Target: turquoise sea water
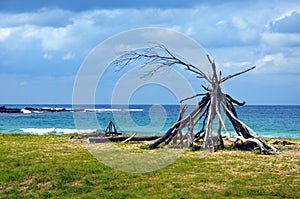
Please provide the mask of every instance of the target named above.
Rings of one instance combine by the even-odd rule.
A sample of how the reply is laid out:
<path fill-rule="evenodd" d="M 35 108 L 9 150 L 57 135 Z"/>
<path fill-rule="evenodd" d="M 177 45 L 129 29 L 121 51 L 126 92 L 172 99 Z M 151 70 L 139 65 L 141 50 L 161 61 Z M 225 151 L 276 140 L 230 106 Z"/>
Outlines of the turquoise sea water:
<path fill-rule="evenodd" d="M 116 121 L 115 123 L 120 131 L 128 133 L 136 132 L 144 134 L 163 134 L 177 119 L 180 106 L 176 105 L 164 105 L 160 106 L 142 105 L 118 106 L 111 107 L 110 105 L 97 105 L 94 107 L 86 107 L 85 111 L 77 112 L 42 112 L 20 113 L 0 113 L 0 132 L 9 133 L 15 132 L 20 133 L 46 134 L 50 132 L 58 134 L 78 132 L 78 130 L 83 131 L 103 131 L 110 120 Z M 250 105 L 242 107 L 236 107 L 239 118 L 263 137 L 281 137 L 300 138 L 300 106 L 265 106 Z M 7 108 L 18 108 L 29 107 L 42 108 L 46 107 L 51 108 L 61 108 L 72 109 L 72 105 L 30 105 L 6 105 Z M 232 132 L 234 131 L 227 118 L 226 122 Z M 97 125 L 93 121 L 93 117 L 96 117 Z M 74 121 L 74 113 L 77 117 Z"/>

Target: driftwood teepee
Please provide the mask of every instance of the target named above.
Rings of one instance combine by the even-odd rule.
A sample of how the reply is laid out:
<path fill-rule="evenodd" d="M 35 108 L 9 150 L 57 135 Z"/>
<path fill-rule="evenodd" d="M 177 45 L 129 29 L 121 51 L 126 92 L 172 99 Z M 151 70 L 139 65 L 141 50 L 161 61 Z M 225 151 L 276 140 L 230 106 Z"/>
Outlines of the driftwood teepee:
<path fill-rule="evenodd" d="M 255 66 L 241 72 L 224 77 L 223 78 L 220 70 L 217 74 L 217 69 L 214 61 L 207 55 L 207 57 L 211 66 L 212 74 L 206 74 L 199 68 L 177 57 L 164 46 L 159 44 L 140 51 L 132 51 L 128 52 L 115 61 L 114 64 L 118 65 L 121 69 L 126 66 L 138 61 L 143 63 L 141 67 L 151 66 L 151 68 L 145 76 L 151 76 L 160 71 L 166 68 L 179 65 L 184 67 L 187 70 L 197 75 L 198 78 L 202 78 L 208 83 L 209 87 L 202 86 L 206 91 L 206 93 L 195 95 L 182 100 L 180 103 L 187 100 L 201 96 L 203 96 L 201 100 L 191 112 L 184 116 L 187 109 L 187 105 L 183 106 L 180 111 L 177 122 L 159 139 L 150 144 L 150 148 L 155 148 L 161 145 L 173 144 L 183 146 L 185 142 L 191 147 L 205 149 L 214 149 L 216 145 L 224 146 L 223 138 L 225 138 L 233 143 L 233 145 L 237 145 L 238 141 L 241 141 L 244 146 L 248 145 L 253 149 L 259 149 L 263 153 L 275 152 L 278 150 L 264 140 L 253 130 L 238 118 L 234 105 L 244 106 L 245 102 L 238 102 L 229 95 L 222 92 L 221 85 L 226 81 L 234 77 L 247 72 L 255 68 Z M 235 131 L 236 136 L 232 137 L 231 133 L 225 123 L 224 115 L 228 117 Z M 203 138 L 203 143 L 202 147 L 195 147 L 195 141 L 199 140 Z M 203 128 L 198 132 L 194 133 L 195 127 L 198 123 Z M 221 136 L 222 129 L 226 131 L 226 136 Z M 218 127 L 214 130 L 214 125 Z"/>

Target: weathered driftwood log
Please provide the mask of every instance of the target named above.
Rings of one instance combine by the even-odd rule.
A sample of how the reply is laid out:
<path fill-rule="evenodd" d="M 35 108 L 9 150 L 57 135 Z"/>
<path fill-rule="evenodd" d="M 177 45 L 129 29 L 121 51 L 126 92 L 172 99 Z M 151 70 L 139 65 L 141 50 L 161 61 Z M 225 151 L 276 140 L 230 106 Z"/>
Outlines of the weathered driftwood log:
<path fill-rule="evenodd" d="M 87 140 L 88 143 L 96 143 L 113 142 L 120 142 L 124 141 L 129 138 L 131 137 L 129 136 L 119 136 L 117 137 L 89 137 Z M 161 136 L 154 135 L 152 136 L 136 136 L 132 137 L 130 141 L 152 141 L 157 139 L 161 137 Z"/>

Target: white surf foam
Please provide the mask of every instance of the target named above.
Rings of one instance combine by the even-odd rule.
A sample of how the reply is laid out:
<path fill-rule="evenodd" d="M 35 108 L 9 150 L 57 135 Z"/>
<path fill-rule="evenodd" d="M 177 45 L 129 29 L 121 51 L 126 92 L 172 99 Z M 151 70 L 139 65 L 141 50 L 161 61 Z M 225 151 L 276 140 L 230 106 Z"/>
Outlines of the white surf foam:
<path fill-rule="evenodd" d="M 23 108 L 21 110 L 22 113 L 29 114 L 31 113 L 31 111 Z"/>
<path fill-rule="evenodd" d="M 102 108 L 98 109 L 84 109 L 84 112 L 141 112 L 144 110 L 142 109 L 122 109 L 112 108 L 114 109 L 108 108 Z"/>
<path fill-rule="evenodd" d="M 76 129 L 72 129 L 54 128 L 21 128 L 19 129 L 25 133 L 33 134 L 44 135 L 51 133 L 56 134 L 65 134 L 82 133 L 91 133 L 96 131 L 96 129 L 84 129 L 80 130 Z"/>

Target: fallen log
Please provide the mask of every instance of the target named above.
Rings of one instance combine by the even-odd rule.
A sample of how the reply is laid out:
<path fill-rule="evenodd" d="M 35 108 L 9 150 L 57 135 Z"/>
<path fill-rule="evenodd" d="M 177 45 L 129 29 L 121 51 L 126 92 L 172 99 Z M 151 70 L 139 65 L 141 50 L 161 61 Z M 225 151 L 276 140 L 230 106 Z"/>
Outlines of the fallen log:
<path fill-rule="evenodd" d="M 114 142 L 120 142 L 125 141 L 125 140 L 130 138 L 130 136 L 120 136 L 118 137 L 89 137 L 87 140 L 88 143 L 97 143 Z M 153 135 L 155 136 L 135 136 L 130 139 L 130 141 L 152 141 L 157 139 L 161 137 L 162 136 Z"/>

